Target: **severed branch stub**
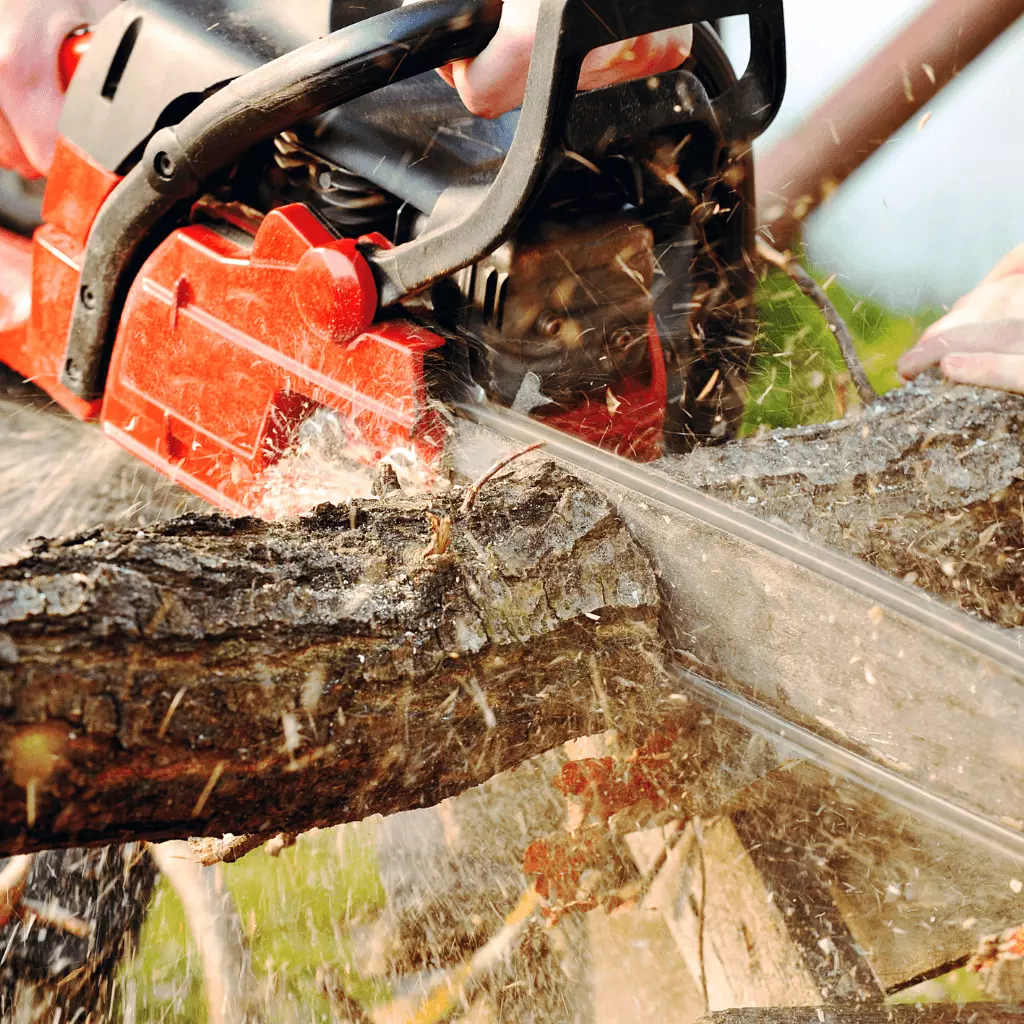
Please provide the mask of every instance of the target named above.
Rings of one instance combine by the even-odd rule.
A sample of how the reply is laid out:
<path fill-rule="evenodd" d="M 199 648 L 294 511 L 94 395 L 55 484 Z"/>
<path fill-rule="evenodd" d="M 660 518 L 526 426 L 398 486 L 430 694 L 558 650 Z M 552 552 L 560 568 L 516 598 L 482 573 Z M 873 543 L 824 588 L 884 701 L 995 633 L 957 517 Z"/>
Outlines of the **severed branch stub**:
<path fill-rule="evenodd" d="M 492 466 L 479 478 L 467 488 L 463 501 L 460 507 L 460 512 L 463 516 L 470 511 L 482 487 L 490 480 L 516 460 L 543 447 L 546 442 L 542 441 L 532 444 L 505 457 L 498 461 Z"/>
<path fill-rule="evenodd" d="M 606 499 L 548 461 L 522 459 L 461 516 L 454 496 L 393 498 L 326 507 L 284 524 L 198 514 L 142 531 L 95 530 L 66 541 L 35 541 L 0 565 L 0 847 L 8 852 L 139 839 L 289 833 L 438 802 L 560 743 L 603 727 L 607 711 L 625 731 L 657 712 L 662 695 L 658 588 L 648 560 Z M 445 552 L 423 559 L 432 530 L 426 512 L 452 521 Z M 597 659 L 606 693 L 595 696 L 590 655 Z"/>

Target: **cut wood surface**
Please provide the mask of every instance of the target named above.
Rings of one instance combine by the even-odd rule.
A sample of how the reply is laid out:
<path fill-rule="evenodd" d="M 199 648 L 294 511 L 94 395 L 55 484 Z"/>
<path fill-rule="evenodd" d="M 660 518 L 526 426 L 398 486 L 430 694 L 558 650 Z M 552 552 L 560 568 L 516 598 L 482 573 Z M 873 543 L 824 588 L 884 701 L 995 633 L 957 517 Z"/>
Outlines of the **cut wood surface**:
<path fill-rule="evenodd" d="M 482 489 L 470 514 L 460 515 L 455 498 L 401 498 L 325 508 L 299 521 L 280 524 L 197 515 L 148 529 L 121 532 L 99 529 L 66 541 L 38 541 L 10 556 L 0 570 L 0 741 L 4 754 L 0 804 L 4 852 L 120 839 L 299 830 L 437 802 L 572 737 L 653 714 L 660 654 L 657 588 L 648 561 L 604 499 L 544 460 L 522 460 Z M 451 526 L 450 545 L 433 556 L 440 523 Z"/>

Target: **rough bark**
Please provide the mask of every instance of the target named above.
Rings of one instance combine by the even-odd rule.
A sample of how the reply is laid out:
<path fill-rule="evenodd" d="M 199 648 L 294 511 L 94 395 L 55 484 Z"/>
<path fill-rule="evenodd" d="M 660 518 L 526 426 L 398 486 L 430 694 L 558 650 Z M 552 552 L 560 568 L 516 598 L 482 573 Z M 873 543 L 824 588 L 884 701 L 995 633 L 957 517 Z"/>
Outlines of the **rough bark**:
<path fill-rule="evenodd" d="M 1021 444 L 1024 397 L 929 380 L 888 394 L 859 417 L 828 424 L 774 431 L 759 438 L 664 460 L 664 466 L 677 479 L 801 530 L 832 549 L 845 551 L 1006 627 L 1024 625 L 1024 448 Z"/>
<path fill-rule="evenodd" d="M 649 708 L 659 668 L 658 594 L 650 564 L 605 500 L 547 462 L 524 460 L 483 488 L 470 514 L 461 515 L 454 498 L 401 498 L 324 508 L 298 522 L 279 524 L 196 515 L 146 530 L 119 532 L 100 529 L 62 542 L 36 541 L 0 566 L 0 744 L 5 753 L 0 802 L 5 851 L 130 838 L 295 830 L 435 803 L 569 738 L 600 730 L 612 719 L 621 729 Z M 450 545 L 442 554 L 424 556 L 434 544 L 445 519 L 451 523 Z"/>

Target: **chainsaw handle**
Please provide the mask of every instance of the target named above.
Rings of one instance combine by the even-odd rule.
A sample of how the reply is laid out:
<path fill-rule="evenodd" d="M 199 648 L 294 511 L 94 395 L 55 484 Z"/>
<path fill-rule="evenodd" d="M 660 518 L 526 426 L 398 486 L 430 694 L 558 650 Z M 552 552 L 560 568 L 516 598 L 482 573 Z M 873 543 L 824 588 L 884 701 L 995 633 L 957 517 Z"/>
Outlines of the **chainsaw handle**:
<path fill-rule="evenodd" d="M 306 119 L 389 84 L 482 51 L 497 30 L 502 0 L 428 0 L 373 17 L 328 35 L 238 77 L 210 96 L 176 126 L 160 129 L 150 140 L 139 163 L 124 177 L 102 206 L 91 229 L 69 328 L 62 382 L 75 396 L 91 399 L 102 393 L 105 371 L 131 271 L 150 230 L 181 201 L 194 197 L 201 184 L 257 144 Z M 778 108 L 783 82 L 782 0 L 568 0 L 543 0 L 522 115 L 511 150 L 484 201 L 456 223 L 387 252 L 370 253 L 384 306 L 449 274 L 497 247 L 514 229 L 535 190 L 546 160 L 563 135 L 584 56 L 598 45 L 714 16 L 750 13 L 754 40 L 760 31 L 773 41 L 772 51 L 760 67 L 757 59 L 731 94 L 739 90 L 731 114 L 738 122 L 749 109 L 748 135 L 768 124 Z"/>
<path fill-rule="evenodd" d="M 149 231 L 179 202 L 195 196 L 203 182 L 235 161 L 256 144 L 340 104 L 456 59 L 477 55 L 495 35 L 502 7 L 501 0 L 426 0 L 351 25 L 305 45 L 232 80 L 199 105 L 177 125 L 159 130 L 150 140 L 139 163 L 129 171 L 103 204 L 91 228 L 69 329 L 62 383 L 76 396 L 92 399 L 102 394 L 105 372 L 117 327 L 119 309 L 128 290 L 127 274 L 137 266 L 137 256 Z"/>
<path fill-rule="evenodd" d="M 512 145 L 492 184 L 461 216 L 397 247 L 366 252 L 378 283 L 379 304 L 383 308 L 450 275 L 490 253 L 511 236 L 541 184 L 550 160 L 566 143 L 582 61 L 597 46 L 714 17 L 749 14 L 752 59 L 743 77 L 721 96 L 711 100 L 695 77 L 681 72 L 694 118 L 705 120 L 727 141 L 752 140 L 770 125 L 781 105 L 786 83 L 783 0 L 583 0 L 542 0 L 523 106 Z M 629 84 L 600 92 L 625 94 Z"/>

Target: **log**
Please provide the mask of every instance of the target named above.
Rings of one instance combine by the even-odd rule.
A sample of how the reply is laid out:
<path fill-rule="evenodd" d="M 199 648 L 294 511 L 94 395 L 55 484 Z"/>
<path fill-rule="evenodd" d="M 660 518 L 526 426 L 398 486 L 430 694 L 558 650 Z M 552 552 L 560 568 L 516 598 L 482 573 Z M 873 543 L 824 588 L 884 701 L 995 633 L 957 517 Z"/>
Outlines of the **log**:
<path fill-rule="evenodd" d="M 888 394 L 862 416 L 827 424 L 775 431 L 751 440 L 664 460 L 663 467 L 676 479 L 805 533 L 817 542 L 862 559 L 972 613 L 1008 628 L 1024 626 L 1024 451 L 1020 441 L 1024 418 L 1024 397 L 928 380 Z"/>
<path fill-rule="evenodd" d="M 250 759 L 269 742 L 284 743 L 284 714 L 293 714 L 289 728 L 304 727 L 301 689 L 294 674 L 322 654 L 339 650 L 320 635 L 313 639 L 316 650 L 301 648 L 312 622 L 294 601 L 275 610 L 250 600 L 237 637 L 215 636 L 213 644 L 231 667 L 207 665 L 217 679 L 211 705 L 202 704 L 186 651 L 204 649 L 194 635 L 180 636 L 164 624 L 154 637 L 119 635 L 126 624 L 118 620 L 86 626 L 84 618 L 99 611 L 104 600 L 140 599 L 140 611 L 155 594 L 169 594 L 170 607 L 222 608 L 225 617 L 242 611 L 243 599 L 228 600 L 222 590 L 206 594 L 211 578 L 245 591 L 256 581 L 271 582 L 271 590 L 259 592 L 264 603 L 287 587 L 285 570 L 244 564 L 244 557 L 264 554 L 261 538 L 278 538 L 286 557 L 303 560 L 303 545 L 346 530 L 346 511 L 334 520 L 315 519 L 297 536 L 249 522 L 230 527 L 201 516 L 123 542 L 102 531 L 67 544 L 40 547 L 4 569 L 7 587 L 23 572 L 59 575 L 60 571 L 95 573 L 102 582 L 76 616 L 59 617 L 61 626 L 41 643 L 40 619 L 12 624 L 11 643 L 17 647 L 15 632 L 34 637 L 18 663 L 3 668 L 3 716 L 7 727 L 51 722 L 74 738 L 79 774 L 98 768 L 108 751 L 114 758 L 102 784 L 150 805 L 139 813 L 141 834 L 89 815 L 101 806 L 72 799 L 76 783 L 39 794 L 54 816 L 59 802 L 64 814 L 60 829 L 39 842 L 56 843 L 75 833 L 91 841 L 136 835 L 177 836 L 195 832 L 238 831 L 256 824 L 276 832 L 283 820 L 261 814 L 249 803 L 235 822 L 226 811 L 239 783 L 238 767 L 218 754 L 228 721 L 241 710 L 234 741 Z M 821 540 L 895 571 L 917 572 L 917 582 L 1007 625 L 1018 615 L 1021 451 L 1017 439 L 1024 403 L 1020 398 L 968 388 L 945 387 L 931 382 L 888 395 L 862 419 L 787 431 L 663 461 L 660 470 L 773 518 L 781 518 Z M 868 702 L 845 676 L 865 666 L 846 667 L 829 678 L 830 689 L 822 689 L 793 668 L 818 659 L 807 652 L 779 649 L 778 668 L 788 682 L 778 697 L 808 725 L 829 728 L 887 763 L 933 773 L 945 784 L 947 775 L 961 789 L 970 782 L 988 812 L 1009 822 L 1021 816 L 1016 799 L 1001 786 L 988 785 L 979 757 L 990 761 L 993 751 L 1012 757 L 1012 749 L 991 729 L 978 749 L 960 750 L 955 738 L 978 733 L 978 711 L 963 704 L 936 700 L 921 709 L 922 728 L 907 729 L 906 709 L 897 718 L 875 691 Z M 748 566 L 735 559 L 730 565 L 693 571 L 670 596 L 669 613 L 683 606 L 694 630 L 698 661 L 709 651 L 728 679 L 728 657 L 743 658 L 743 623 L 736 620 L 748 568 L 751 581 L 779 583 L 767 565 Z M 342 819 L 375 809 L 417 806 L 487 777 L 491 768 L 482 765 L 432 788 L 417 777 L 400 781 L 412 787 L 407 799 L 378 797 L 358 809 L 345 794 L 322 786 L 302 797 L 320 808 L 307 822 Z M 78 643 L 86 633 L 90 659 L 115 656 L 127 661 L 118 688 L 104 692 L 103 670 L 92 664 L 82 677 L 56 673 L 56 648 Z M 229 698 L 224 692 L 245 670 L 237 655 L 249 637 L 257 637 L 240 657 L 254 664 L 274 654 L 272 678 L 282 680 L 282 693 L 267 696 L 249 677 Z M 513 753 L 503 745 L 492 766 L 510 766 L 571 734 L 563 720 L 558 731 L 537 730 Z M 397 506 L 413 551 L 424 551 L 431 535 L 424 504 L 404 499 Z M 154 752 L 145 746 L 180 693 L 158 756 L 140 776 L 141 790 L 131 790 L 133 776 L 117 777 L 143 749 L 142 762 Z M 307 734 L 303 753 L 285 779 L 289 793 L 301 790 L 300 778 L 313 778 L 325 736 Z M 98 444 L 93 433 L 74 421 L 45 417 L 61 424 L 62 439 L 51 454 L 62 459 L 69 442 Z M 220 545 L 236 553 L 227 575 L 200 577 L 196 567 Z M 661 514 L 646 517 L 623 502 L 618 510 L 642 539 L 665 527 Z M 161 565 L 134 564 L 127 576 L 104 574 L 118 563 L 108 555 L 146 561 L 146 544 L 154 544 L 157 557 L 174 562 L 169 576 Z M 487 510 L 504 504 L 500 480 L 485 486 L 473 519 L 487 527 Z M 9 817 L 24 824 L 27 791 L 8 780 L 5 807 L 19 807 Z M 587 642 L 599 624 L 580 617 L 559 627 Z M 886 736 L 899 720 L 898 749 L 859 741 L 858 734 Z M 679 533 L 681 558 L 692 561 L 689 551 L 703 550 L 698 534 Z M 32 440 L 26 424 L 43 420 L 34 410 L 31 420 L 7 417 L 23 445 Z M 413 574 L 419 582 L 434 579 L 441 567 L 428 558 Z M 192 819 L 198 800 L 212 778 L 215 801 Z M 1002 699 L 1000 719 L 1012 733 L 1015 704 Z M 390 527 L 365 521 L 352 532 L 355 544 L 361 528 L 378 537 Z M 465 534 L 456 526 L 456 552 L 439 560 L 451 573 L 450 558 L 459 558 Z M 705 586 L 719 567 L 734 575 L 715 587 Z M 407 692 L 382 697 L 380 707 L 399 707 Z M 214 717 L 217 740 L 204 731 L 206 707 Z M 283 756 L 278 750 L 267 764 L 270 775 L 280 767 Z M 252 746 L 239 738 L 259 718 Z M 463 670 L 476 658 L 487 660 L 491 647 L 460 662 Z M 357 519 L 384 505 L 355 505 Z M 456 705 L 478 707 L 463 689 Z M 114 594 L 116 580 L 134 580 L 119 596 Z M 277 648 L 282 642 L 290 663 L 277 664 Z M 39 682 L 30 689 L 20 687 L 30 671 Z M 333 799 L 341 799 L 336 818 L 325 810 Z M 773 616 L 784 613 L 782 598 L 774 597 Z M 248 703 L 256 692 L 262 715 L 257 716 Z M 68 593 L 80 595 L 89 588 L 78 581 Z M 146 598 L 130 590 L 136 581 L 148 592 Z M 322 596 L 315 586 L 306 596 L 311 603 Z M 520 641 L 508 653 L 537 646 Z M 447 499 L 437 499 L 434 510 L 443 514 Z M 17 849 L 19 840 L 11 835 L 5 849 Z M 107 639 L 92 636 L 108 627 L 113 631 Z M 120 694 L 131 698 L 123 709 L 116 704 Z M 158 814 L 151 805 L 171 799 Z M 563 550 L 561 565 L 568 568 L 571 558 Z M 318 552 L 313 551 L 307 565 L 317 565 Z M 770 660 L 762 649 L 757 655 L 766 666 Z M 361 778 L 366 785 L 369 770 L 364 763 Z M 330 594 L 336 610 L 340 591 Z M 84 735 L 74 731 L 88 719 Z M 160 685 L 161 672 L 173 682 Z M 150 580 L 150 569 L 165 576 Z M 845 703 L 836 711 L 836 693 Z M 554 649 L 560 642 L 545 633 Z M 877 709 L 877 722 L 866 711 Z M 338 689 L 327 687 L 334 701 Z"/>
<path fill-rule="evenodd" d="M 0 804 L 3 853 L 140 838 L 294 831 L 432 804 L 568 739 L 605 729 L 612 719 L 622 731 L 656 709 L 661 649 L 657 626 L 659 596 L 650 564 L 606 500 L 543 459 L 523 459 L 483 487 L 468 515 L 451 494 L 428 499 L 403 497 L 324 507 L 301 520 L 278 524 L 197 514 L 135 532 L 98 529 L 64 541 L 35 541 L 0 565 L 0 745 L 4 752 Z"/>

